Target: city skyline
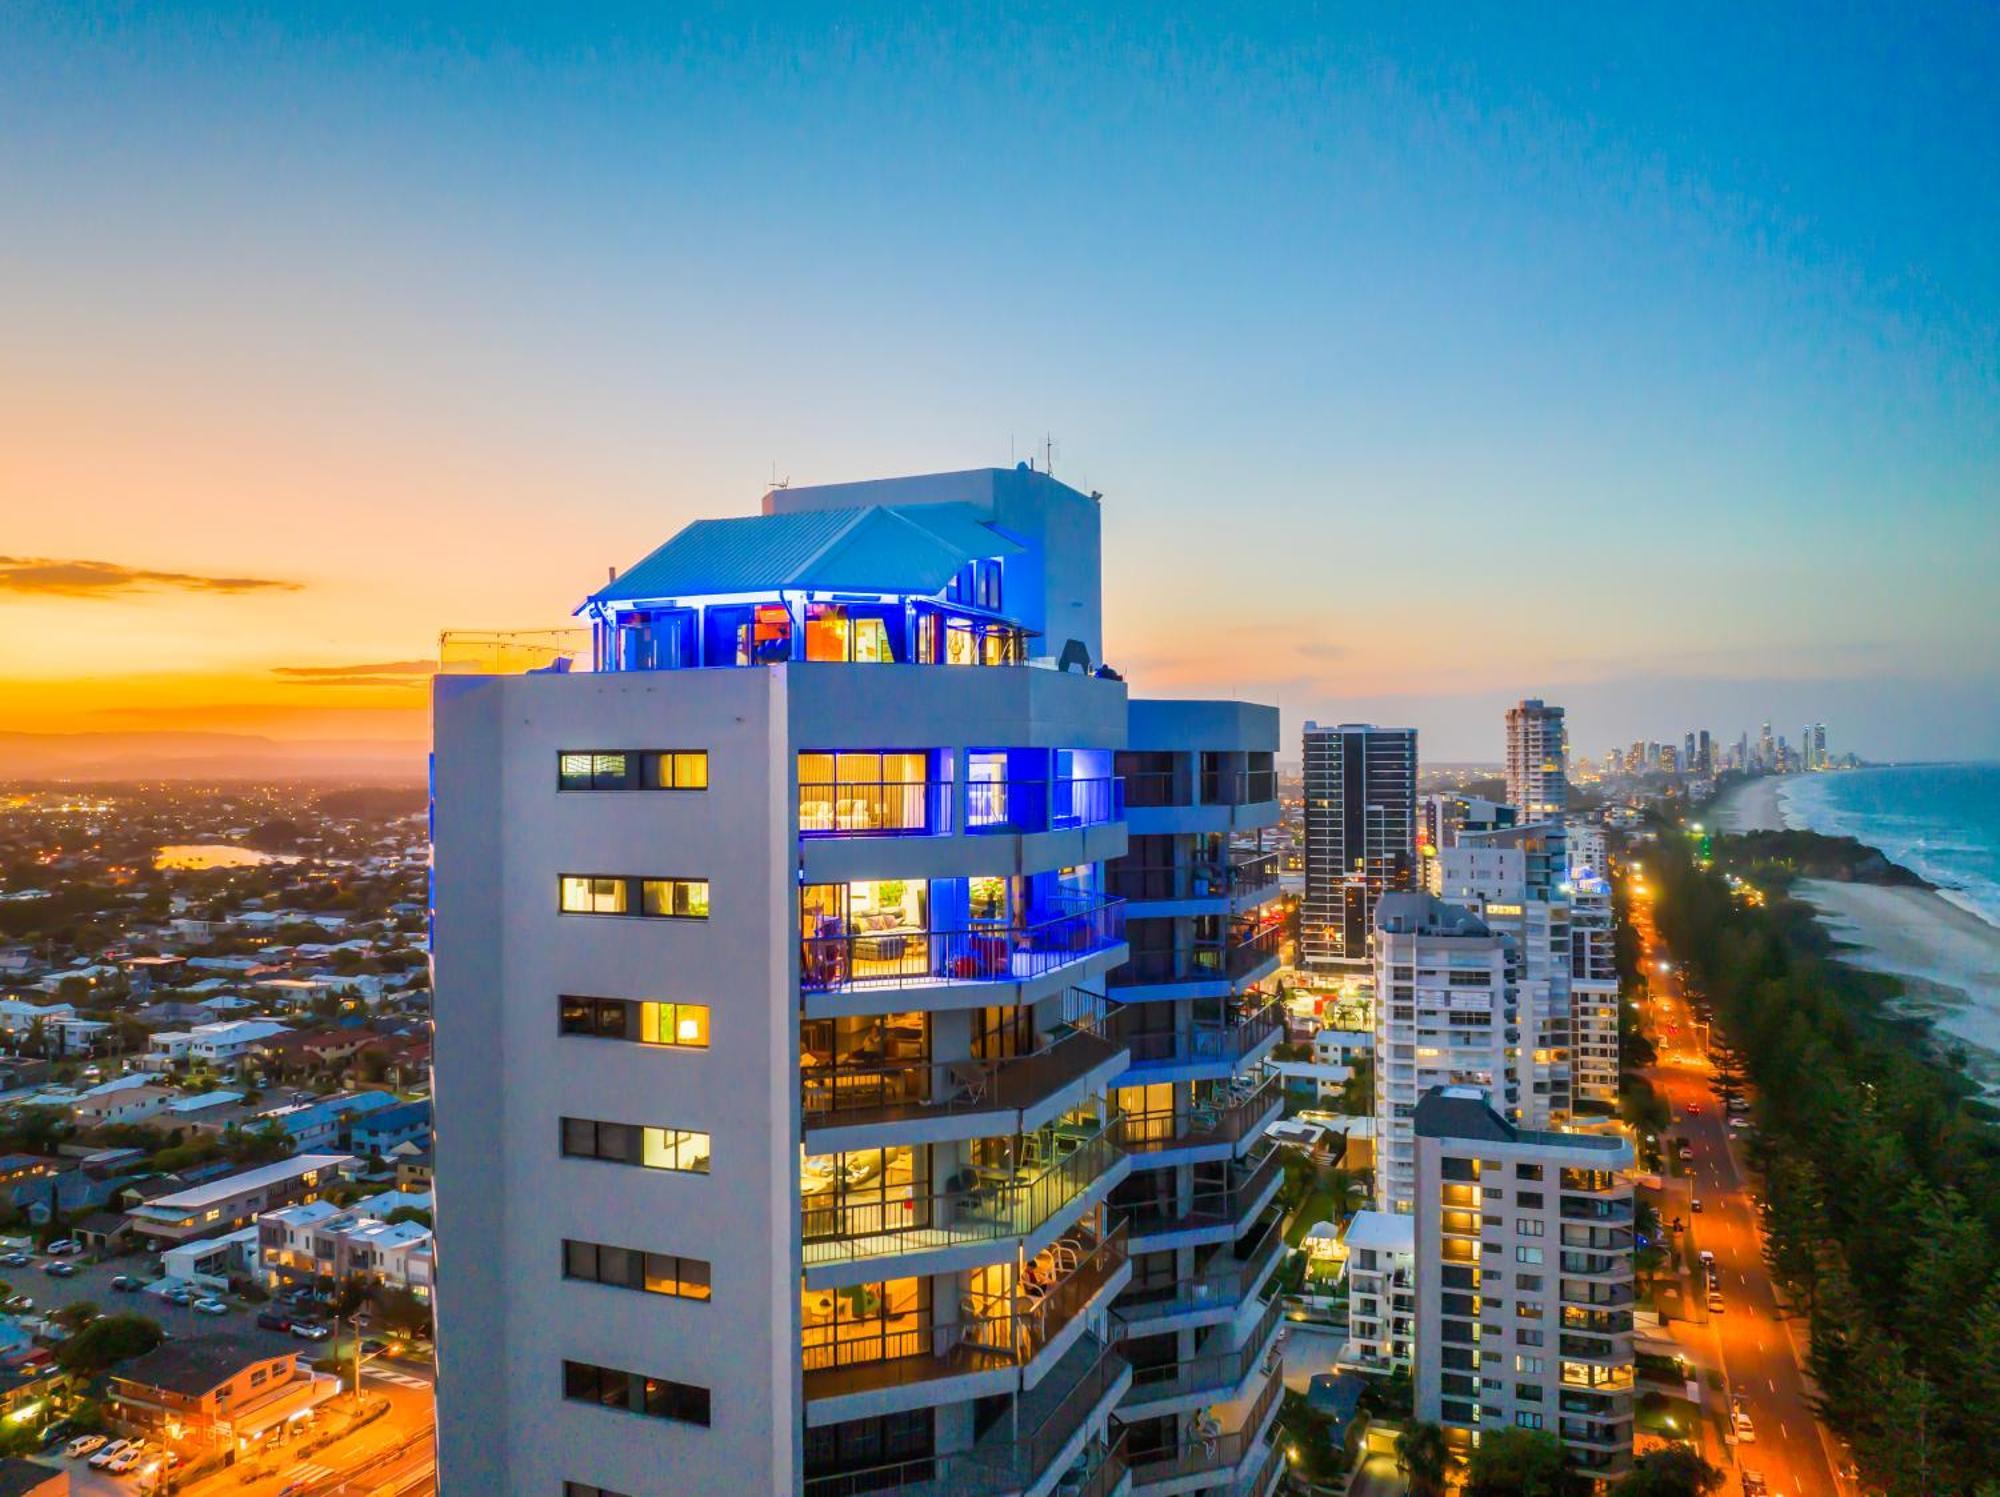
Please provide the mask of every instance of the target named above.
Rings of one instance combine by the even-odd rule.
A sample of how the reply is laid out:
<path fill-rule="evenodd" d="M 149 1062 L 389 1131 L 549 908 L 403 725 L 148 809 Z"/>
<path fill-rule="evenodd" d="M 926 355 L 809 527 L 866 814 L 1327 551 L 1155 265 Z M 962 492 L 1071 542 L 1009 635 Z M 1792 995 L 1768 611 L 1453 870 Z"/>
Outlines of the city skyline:
<path fill-rule="evenodd" d="M 1996 561 L 1993 195 L 1977 191 L 1999 107 L 1981 86 L 1997 32 L 1968 12 L 1913 36 L 1862 17 L 1584 18 L 1559 37 L 1372 16 L 1185 17 L 1171 44 L 1106 12 L 917 32 L 886 21 L 691 24 L 503 13 L 283 21 L 221 8 L 153 12 L 11 10 L 0 74 L 34 132 L 15 170 L 7 279 L 23 294 L 2 382 L 0 677 L 11 732 L 218 731 L 420 744 L 429 655 L 442 628 L 563 624 L 575 586 L 691 519 L 743 511 L 775 477 L 804 483 L 1042 459 L 1050 435 L 1057 477 L 1105 493 L 1107 655 L 1141 692 L 1274 701 L 1289 745 L 1306 718 L 1415 724 L 1436 762 L 1498 758 L 1498 712 L 1522 695 L 1562 702 L 1588 751 L 1684 722 L 1838 721 L 1842 745 L 1874 758 L 2000 756 L 2000 653 L 1982 588 Z M 1240 586 L 1198 608 L 1168 585 L 1189 536 Z M 1528 609 L 1511 555 L 1529 515 L 1562 605 Z"/>

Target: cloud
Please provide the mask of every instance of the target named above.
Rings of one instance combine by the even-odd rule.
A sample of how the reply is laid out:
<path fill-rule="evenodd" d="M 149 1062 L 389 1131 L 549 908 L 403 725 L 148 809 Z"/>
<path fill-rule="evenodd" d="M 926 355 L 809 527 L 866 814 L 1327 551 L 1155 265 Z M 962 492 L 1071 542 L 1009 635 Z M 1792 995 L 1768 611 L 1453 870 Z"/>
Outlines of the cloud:
<path fill-rule="evenodd" d="M 1330 641 L 1312 641 L 1299 644 L 1294 647 L 1297 654 L 1313 660 L 1334 660 L 1346 658 L 1350 653 L 1349 646 Z"/>
<path fill-rule="evenodd" d="M 105 561 L 0 556 L 0 592 L 100 599 L 124 592 L 158 589 L 230 594 L 267 590 L 297 590 L 299 583 L 277 579 L 210 575 L 136 568 Z"/>
<path fill-rule="evenodd" d="M 430 660 L 378 662 L 331 666 L 275 666 L 273 673 L 295 682 L 319 685 L 388 685 L 409 684 L 437 673 L 437 663 Z"/>

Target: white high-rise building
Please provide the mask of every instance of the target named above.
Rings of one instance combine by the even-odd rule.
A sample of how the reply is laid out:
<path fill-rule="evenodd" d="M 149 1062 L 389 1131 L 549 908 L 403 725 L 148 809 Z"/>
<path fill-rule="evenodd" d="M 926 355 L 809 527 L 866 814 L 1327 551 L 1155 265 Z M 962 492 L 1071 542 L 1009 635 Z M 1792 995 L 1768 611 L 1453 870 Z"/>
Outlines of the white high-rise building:
<path fill-rule="evenodd" d="M 1565 818 L 1564 826 L 1569 874 L 1573 878 L 1583 873 L 1603 875 L 1608 870 L 1608 843 L 1604 824 L 1593 817 L 1571 816 Z"/>
<path fill-rule="evenodd" d="M 1614 915 L 1610 883 L 1595 874 L 1579 871 L 1572 876 L 1569 898 L 1571 949 L 1570 1009 L 1572 1083 L 1576 1102 L 1614 1109 L 1619 1093 L 1619 989 L 1614 956 Z"/>
<path fill-rule="evenodd" d="M 1305 887 L 1301 908 L 1301 955 L 1308 966 L 1367 968 L 1375 902 L 1386 893 L 1412 890 L 1416 885 L 1417 730 L 1356 724 L 1324 726 L 1308 721 L 1303 736 Z"/>
<path fill-rule="evenodd" d="M 1415 1115 L 1418 1099 L 1434 1088 L 1456 1085 L 1475 1086 L 1509 1117 L 1518 1117 L 1523 1104 L 1524 1056 L 1519 989 L 1520 961 L 1513 944 L 1466 908 L 1424 893 L 1387 894 L 1377 903 L 1375 938 L 1375 1053 L 1376 1205 L 1382 1211 L 1408 1213 L 1416 1193 Z"/>
<path fill-rule="evenodd" d="M 1564 827 L 1560 820 L 1467 833 L 1441 855 L 1443 899 L 1470 908 L 1490 930 L 1508 940 L 1518 958 L 1517 1000 L 1525 1039 L 1520 1121 L 1533 1128 L 1567 1120 L 1573 1108 L 1570 974 L 1572 962 Z"/>
<path fill-rule="evenodd" d="M 1567 805 L 1567 740 L 1563 708 L 1545 705 L 1540 699 L 1524 699 L 1506 712 L 1506 780 L 1508 801 L 1517 808 L 1523 823 L 1562 819 Z"/>
<path fill-rule="evenodd" d="M 1519 817 L 1514 807 L 1475 796 L 1455 794 L 1432 794 L 1422 797 L 1418 810 L 1419 887 L 1433 894 L 1442 894 L 1442 872 L 1439 858 L 1443 850 L 1456 844 L 1461 834 L 1514 825 Z"/>
<path fill-rule="evenodd" d="M 1518 1128 L 1492 1110 L 1477 1088 L 1447 1088 L 1427 1093 L 1416 1108 L 1417 1174 L 1415 1216 L 1416 1344 L 1413 1373 L 1416 1418 L 1443 1425 L 1449 1445 L 1463 1457 L 1483 1433 L 1510 1427 L 1549 1431 L 1561 1439 L 1571 1460 L 1594 1476 L 1613 1477 L 1630 1467 L 1633 1433 L 1634 1208 L 1630 1144 L 1619 1136 L 1540 1132 Z"/>
<path fill-rule="evenodd" d="M 1127 953 L 1124 901 L 1106 889 L 1106 868 L 1131 850 L 1116 756 L 1134 721 L 1122 681 L 1099 675 L 1098 504 L 1023 467 L 772 492 L 760 517 L 693 524 L 586 601 L 590 651 L 522 675 L 458 673 L 478 641 L 451 641 L 436 691 L 434 806 L 440 1469 L 445 1491 L 506 1497 L 675 1493 L 822 1497 L 901 1488 L 1019 1497 L 1070 1483 L 1087 1492 L 1141 1491 L 1188 1467 L 1256 1495 L 1272 1486 L 1270 1335 L 1248 1261 L 1228 1264 L 1240 1293 L 1173 1323 L 1137 1385 L 1110 1305 L 1135 1282 L 1134 1234 L 1185 1210 L 1195 1248 L 1169 1237 L 1143 1268 L 1174 1305 L 1229 1277 L 1202 1251 L 1255 1252 L 1276 1173 L 1260 1148 L 1256 1059 L 1266 1015 L 1239 996 L 1257 975 L 1224 953 L 1223 1004 L 1159 993 L 1173 1021 L 1174 1109 L 1135 1129 L 1116 1110 L 1136 1058 L 1100 995 Z M 1245 709 L 1174 746 L 1204 753 L 1186 810 L 1202 832 L 1267 824 L 1245 797 L 1276 728 Z M 1112 1200 L 1133 1171 L 1133 1147 L 1173 1152 L 1153 1219 Z M 1213 1447 L 1179 1441 L 1173 1398 L 1237 1418 Z M 1194 1074 L 1243 1092 L 1225 1119 L 1186 1091 Z M 1260 909 L 1244 881 L 1188 898 Z"/>

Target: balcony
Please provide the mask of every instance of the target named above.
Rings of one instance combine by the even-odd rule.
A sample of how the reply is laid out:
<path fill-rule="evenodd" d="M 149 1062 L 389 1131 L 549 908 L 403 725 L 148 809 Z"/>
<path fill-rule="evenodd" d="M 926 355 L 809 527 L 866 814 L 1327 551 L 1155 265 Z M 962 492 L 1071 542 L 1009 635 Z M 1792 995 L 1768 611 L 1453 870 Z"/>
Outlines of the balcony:
<path fill-rule="evenodd" d="M 970 1129 L 927 1129 L 926 1134 L 969 1136 L 1002 1131 L 987 1121 L 998 1115 L 1013 1115 L 1013 1132 L 1030 1132 L 1088 1092 L 1097 1091 L 1129 1063 L 1121 1043 L 1078 1028 L 1061 1035 L 1031 1054 L 996 1060 L 807 1063 L 801 1071 L 801 1113 L 807 1132 L 927 1123 L 963 1118 L 977 1123 Z M 864 1143 L 809 1139 L 809 1154 L 829 1153 Z"/>
<path fill-rule="evenodd" d="M 1123 782 L 1115 777 L 1041 780 L 975 780 L 967 784 L 966 830 L 973 834 L 1027 834 L 1105 824 L 1122 819 L 1124 812 Z"/>
<path fill-rule="evenodd" d="M 1229 1350 L 1197 1354 L 1191 1357 L 1133 1369 L 1133 1388 L 1121 1404 L 1121 1416 L 1129 1421 L 1154 1404 L 1197 1397 L 1206 1402 L 1228 1402 L 1254 1372 L 1275 1370 L 1280 1359 L 1273 1341 L 1282 1319 L 1282 1301 L 1274 1297 L 1265 1307 L 1241 1345 Z"/>
<path fill-rule="evenodd" d="M 1566 1332 L 1559 1336 L 1559 1349 L 1563 1357 L 1602 1362 L 1610 1362 L 1621 1359 L 1630 1360 L 1630 1347 L 1622 1348 L 1611 1339 L 1576 1335 Z"/>
<path fill-rule="evenodd" d="M 1196 1099 L 1186 1114 L 1126 1115 L 1121 1122 L 1120 1142 L 1134 1155 L 1152 1155 L 1199 1150 L 1244 1151 L 1283 1108 L 1283 1081 L 1275 1073 L 1260 1079 L 1247 1077 L 1227 1083 L 1212 1083 L 1207 1094 Z"/>
<path fill-rule="evenodd" d="M 1629 1274 L 1623 1282 L 1603 1282 L 1591 1280 L 1560 1279 L 1560 1299 L 1563 1304 L 1590 1307 L 1618 1307 L 1632 1304 L 1636 1298 Z"/>
<path fill-rule="evenodd" d="M 1613 1334 L 1630 1333 L 1634 1327 L 1633 1313 L 1628 1310 L 1595 1310 L 1572 1305 L 1564 1305 L 1561 1310 L 1561 1325 L 1566 1330 L 1579 1330 L 1601 1334 Z"/>
<path fill-rule="evenodd" d="M 1244 928 L 1225 946 L 1197 946 L 1184 951 L 1156 950 L 1136 951 L 1108 975 L 1107 984 L 1112 987 L 1163 986 L 1182 984 L 1227 984 L 1231 986 L 1264 977 L 1281 956 L 1283 925 L 1275 921 L 1260 928 Z"/>
<path fill-rule="evenodd" d="M 1589 1199 L 1563 1194 L 1560 1201 L 1560 1216 L 1566 1221 L 1576 1221 L 1627 1224 L 1632 1222 L 1634 1213 L 1633 1202 L 1629 1196 L 1622 1199 Z"/>
<path fill-rule="evenodd" d="M 889 782 L 878 781 L 818 781 L 799 784 L 797 830 L 800 838 L 918 836 L 944 835 L 952 832 L 953 782 L 947 781 Z"/>
<path fill-rule="evenodd" d="M 1261 1292 L 1284 1251 L 1282 1222 L 1274 1217 L 1250 1237 L 1219 1248 L 1193 1275 L 1161 1284 L 1129 1289 L 1121 1295 L 1113 1310 L 1131 1336 L 1141 1336 L 1169 1327 L 1163 1323 L 1196 1316 L 1227 1319 L 1252 1296 Z"/>
<path fill-rule="evenodd" d="M 1229 1022 L 1214 1024 L 1195 1023 L 1181 1030 L 1141 1029 L 1145 1010 L 1131 1005 L 1120 1006 L 1108 1016 L 1107 1034 L 1130 1053 L 1130 1066 L 1135 1070 L 1164 1070 L 1179 1067 L 1216 1066 L 1234 1070 L 1258 1050 L 1276 1042 L 1284 1030 L 1285 1016 L 1282 1004 L 1274 999 L 1268 1003 L 1246 1004 L 1238 1008 Z M 1134 1077 L 1134 1081 L 1158 1078 Z"/>
<path fill-rule="evenodd" d="M 1633 1245 L 1632 1233 L 1627 1229 L 1594 1227 L 1564 1226 L 1561 1230 L 1560 1239 L 1562 1247 L 1569 1249 L 1585 1249 L 1600 1252 L 1629 1251 Z"/>
<path fill-rule="evenodd" d="M 1197 1185 L 1185 1210 L 1175 1203 L 1152 1201 L 1141 1204 L 1118 1204 L 1134 1238 L 1189 1235 L 1189 1240 L 1197 1242 L 1221 1241 L 1241 1236 L 1274 1199 L 1283 1179 L 1281 1155 L 1271 1148 L 1255 1161 L 1231 1163 L 1227 1171 L 1229 1178 L 1225 1184 L 1208 1187 Z M 1148 1244 L 1147 1250 L 1158 1250 L 1170 1244 Z"/>
<path fill-rule="evenodd" d="M 1229 899 L 1235 907 L 1246 907 L 1272 895 L 1278 886 L 1281 860 L 1277 851 L 1231 850 L 1226 861 L 1185 863 L 1168 866 L 1114 866 L 1106 872 L 1111 891 L 1135 902 L 1172 902 Z"/>
<path fill-rule="evenodd" d="M 819 1204 L 810 1196 L 801 1201 L 802 1258 L 809 1272 L 828 1265 L 864 1264 L 898 1256 L 945 1252 L 1030 1237 L 1102 1187 L 1107 1188 L 1121 1177 L 1128 1158 L 1114 1141 L 1118 1121 L 1115 1114 L 1090 1129 L 1061 1124 L 1050 1133 L 1058 1157 L 1028 1172 L 962 1170 L 946 1189 L 870 1201 Z M 898 1270 L 905 1273 L 921 1271 L 915 1266 Z"/>
<path fill-rule="evenodd" d="M 896 1389 L 915 1389 L 917 1397 L 887 1401 L 899 1407 L 917 1407 L 940 1393 L 923 1394 L 920 1386 L 991 1373 L 1007 1373 L 1006 1389 L 1018 1386 L 1014 1373 L 1032 1375 L 1042 1358 L 1068 1344 L 1064 1332 L 1124 1276 L 1127 1264 L 1126 1235 L 1122 1225 L 1100 1239 L 1082 1231 L 1043 1252 L 1051 1279 L 1006 1301 L 967 1306 L 959 1319 L 836 1339 L 807 1326 L 801 1352 L 807 1401 L 830 1401 Z M 943 1394 L 953 1398 L 989 1396 L 994 1389 L 983 1387 Z M 851 1411 L 857 1414 L 890 1411 L 879 1401 Z"/>
<path fill-rule="evenodd" d="M 1124 900 L 1079 895 L 1052 899 L 1020 925 L 985 925 L 963 930 L 910 929 L 802 937 L 800 987 L 806 993 L 891 990 L 968 984 L 979 985 L 1018 982 L 1059 972 L 1097 954 L 1123 946 Z"/>
<path fill-rule="evenodd" d="M 1092 1431 L 1130 1381 L 1129 1369 L 1121 1356 L 1107 1344 L 1085 1335 L 1033 1389 L 1018 1395 L 1013 1418 L 1000 1418 L 968 1451 L 913 1459 L 860 1471 L 806 1478 L 804 1497 L 859 1497 L 868 1493 L 892 1491 L 912 1497 L 1014 1497 L 1040 1485 L 1046 1477 L 1086 1458 L 1092 1443 Z"/>
<path fill-rule="evenodd" d="M 1628 1254 L 1593 1253 L 1565 1250 L 1560 1253 L 1560 1268 L 1562 1273 L 1598 1277 L 1614 1276 L 1631 1277 L 1633 1270 L 1633 1258 Z"/>
<path fill-rule="evenodd" d="M 1283 1378 L 1274 1376 L 1267 1380 L 1233 1430 L 1222 1431 L 1210 1425 L 1182 1432 L 1182 1446 L 1130 1455 L 1134 1491 L 1213 1473 L 1235 1474 L 1260 1452 L 1267 1426 L 1283 1393 Z"/>

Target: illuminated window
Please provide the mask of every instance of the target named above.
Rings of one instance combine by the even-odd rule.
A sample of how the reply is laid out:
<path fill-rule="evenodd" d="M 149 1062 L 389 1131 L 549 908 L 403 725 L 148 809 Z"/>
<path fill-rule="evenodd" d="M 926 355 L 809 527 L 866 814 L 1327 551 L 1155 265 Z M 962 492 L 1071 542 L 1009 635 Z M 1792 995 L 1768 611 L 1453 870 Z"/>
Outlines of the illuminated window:
<path fill-rule="evenodd" d="M 641 883 L 642 901 L 641 914 L 650 917 L 691 918 L 707 918 L 709 914 L 709 886 L 707 880 L 677 879 L 642 879 Z"/>
<path fill-rule="evenodd" d="M 680 790 L 704 790 L 708 788 L 708 755 L 706 751 L 676 751 L 659 755 L 657 767 L 658 788 Z"/>
<path fill-rule="evenodd" d="M 578 1362 L 563 1361 L 564 1398 L 609 1409 L 707 1426 L 711 1423 L 710 1392 L 706 1388 Z"/>
<path fill-rule="evenodd" d="M 670 790 L 697 791 L 708 789 L 707 751 L 688 750 L 631 750 L 562 750 L 558 755 L 558 788 L 562 791 Z"/>
<path fill-rule="evenodd" d="M 561 1146 L 563 1155 L 674 1172 L 706 1174 L 710 1171 L 711 1139 L 706 1132 L 605 1122 L 564 1117 L 561 1121 Z"/>
<path fill-rule="evenodd" d="M 657 1253 L 566 1239 L 562 1247 L 565 1277 L 661 1295 L 703 1301 L 711 1298 L 711 1265 L 707 1260 Z"/>
<path fill-rule="evenodd" d="M 565 913 L 622 914 L 627 912 L 627 881 L 621 878 L 565 875 L 560 880 L 560 910 Z"/>
<path fill-rule="evenodd" d="M 569 996 L 558 998 L 560 1034 L 623 1040 L 642 1044 L 686 1048 L 707 1048 L 709 1041 L 709 1009 L 706 1005 Z"/>
<path fill-rule="evenodd" d="M 563 875 L 560 879 L 559 910 L 573 914 L 636 915 L 648 918 L 681 918 L 706 919 L 709 914 L 709 882 L 704 879 L 662 878 L 631 878 L 619 876 Z"/>

